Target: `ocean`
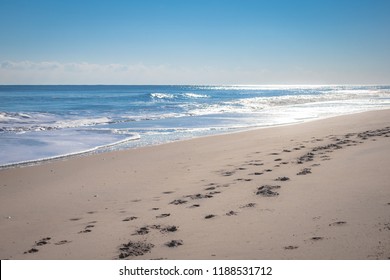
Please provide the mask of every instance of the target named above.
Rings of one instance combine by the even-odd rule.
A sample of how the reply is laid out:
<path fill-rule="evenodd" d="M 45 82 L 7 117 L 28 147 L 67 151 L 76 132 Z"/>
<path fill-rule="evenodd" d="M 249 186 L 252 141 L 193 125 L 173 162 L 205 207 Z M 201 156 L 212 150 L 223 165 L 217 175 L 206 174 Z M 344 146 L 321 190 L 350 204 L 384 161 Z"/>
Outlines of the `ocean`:
<path fill-rule="evenodd" d="M 60 85 L 56 86 L 0 86 L 0 168 L 17 164 L 33 163 L 45 160 L 85 153 L 95 153 L 154 145 L 180 140 L 216 134 L 227 133 L 264 127 L 297 123 L 316 119 L 365 111 L 390 108 L 390 86 L 186 86 L 170 85 L 158 86 L 115 85 L 77 86 Z"/>

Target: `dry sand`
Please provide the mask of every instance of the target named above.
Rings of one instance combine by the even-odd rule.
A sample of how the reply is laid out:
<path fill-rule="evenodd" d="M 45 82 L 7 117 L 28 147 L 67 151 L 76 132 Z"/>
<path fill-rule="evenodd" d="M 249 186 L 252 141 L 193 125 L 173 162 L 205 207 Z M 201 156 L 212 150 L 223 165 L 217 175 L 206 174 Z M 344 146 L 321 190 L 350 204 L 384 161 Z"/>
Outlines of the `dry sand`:
<path fill-rule="evenodd" d="M 277 259 L 389 259 L 390 253 L 390 109 L 327 119 L 300 124 L 197 139 L 132 150 L 77 157 L 45 163 L 36 166 L 5 169 L 0 171 L 0 259 Z"/>

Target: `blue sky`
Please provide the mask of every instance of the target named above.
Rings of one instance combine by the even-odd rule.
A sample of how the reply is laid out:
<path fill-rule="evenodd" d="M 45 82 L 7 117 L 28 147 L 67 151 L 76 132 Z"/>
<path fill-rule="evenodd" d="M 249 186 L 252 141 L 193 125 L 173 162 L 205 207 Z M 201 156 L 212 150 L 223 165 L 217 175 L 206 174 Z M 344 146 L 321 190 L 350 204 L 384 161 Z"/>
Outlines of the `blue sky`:
<path fill-rule="evenodd" d="M 328 1 L 322 0 L 291 1 L 275 0 L 206 1 L 144 0 L 88 1 L 0 0 L 0 84 L 390 84 L 390 1 L 384 0 L 353 1 L 349 0 Z"/>

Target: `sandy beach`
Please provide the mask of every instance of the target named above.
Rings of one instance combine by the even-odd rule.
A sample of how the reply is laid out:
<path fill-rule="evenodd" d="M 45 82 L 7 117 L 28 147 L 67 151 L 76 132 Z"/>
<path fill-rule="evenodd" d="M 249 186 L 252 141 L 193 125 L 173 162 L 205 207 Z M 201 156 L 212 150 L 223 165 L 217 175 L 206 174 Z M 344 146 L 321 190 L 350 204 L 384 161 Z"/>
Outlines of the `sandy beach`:
<path fill-rule="evenodd" d="M 337 117 L 293 125 L 261 129 L 225 135 L 213 136 L 143 148 L 64 159 L 27 167 L 19 167 L 0 170 L 0 259 L 7 259 L 354 259 L 390 259 L 390 109 Z"/>

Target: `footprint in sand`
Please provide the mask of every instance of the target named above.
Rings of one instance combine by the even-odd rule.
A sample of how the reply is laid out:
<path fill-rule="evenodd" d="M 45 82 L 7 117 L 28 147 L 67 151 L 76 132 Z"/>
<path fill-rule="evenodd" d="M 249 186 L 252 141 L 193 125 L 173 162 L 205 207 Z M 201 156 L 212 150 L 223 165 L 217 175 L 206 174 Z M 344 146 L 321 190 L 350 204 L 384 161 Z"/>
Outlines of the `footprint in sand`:
<path fill-rule="evenodd" d="M 212 198 L 213 196 L 209 194 L 204 194 L 206 195 L 200 194 L 196 194 L 192 195 L 187 195 L 186 197 L 196 200 L 194 199 L 197 199 Z"/>
<path fill-rule="evenodd" d="M 288 177 L 282 176 L 284 177 L 279 177 L 274 180 L 276 181 L 288 181 L 291 179 Z"/>
<path fill-rule="evenodd" d="M 256 172 L 248 174 L 249 175 L 253 175 L 258 176 L 264 174 L 261 172 Z"/>
<path fill-rule="evenodd" d="M 249 165 L 256 166 L 261 166 L 265 164 L 261 163 L 249 163 Z"/>
<path fill-rule="evenodd" d="M 230 211 L 226 213 L 226 216 L 230 216 L 237 215 L 237 212 L 233 211 Z"/>
<path fill-rule="evenodd" d="M 175 192 L 172 191 L 167 191 L 163 192 L 163 194 L 170 194 Z"/>
<path fill-rule="evenodd" d="M 222 192 L 220 191 L 211 191 L 213 192 L 208 192 L 210 193 L 206 194 L 211 196 L 216 194 L 220 194 Z"/>
<path fill-rule="evenodd" d="M 183 240 L 172 240 L 164 244 L 166 245 L 166 246 L 171 248 L 173 247 L 177 247 L 183 245 Z"/>
<path fill-rule="evenodd" d="M 56 245 L 62 245 L 72 242 L 67 240 L 62 240 L 53 244 Z"/>
<path fill-rule="evenodd" d="M 256 203 L 249 203 L 247 204 L 240 207 L 241 208 L 252 208 L 256 206 Z"/>
<path fill-rule="evenodd" d="M 138 217 L 132 216 L 130 217 L 128 217 L 122 220 L 123 221 L 131 221 L 137 219 L 138 219 Z"/>
<path fill-rule="evenodd" d="M 278 189 L 281 187 L 277 185 L 275 186 L 268 185 L 264 185 L 260 187 L 259 186 L 256 192 L 256 195 L 260 195 L 266 197 L 271 197 L 278 196 L 279 194 L 278 192 L 274 191 L 274 189 Z"/>
<path fill-rule="evenodd" d="M 231 176 L 234 175 L 235 172 L 233 171 L 226 171 L 224 172 L 220 175 L 227 177 L 227 176 Z"/>
<path fill-rule="evenodd" d="M 120 253 L 118 257 L 120 258 L 118 259 L 123 259 L 128 257 L 131 256 L 140 256 L 150 252 L 154 245 L 150 243 L 147 243 L 140 241 L 135 242 L 131 241 L 127 242 L 129 243 L 123 244 L 121 245 L 119 249 Z"/>
<path fill-rule="evenodd" d="M 318 236 L 310 238 L 310 240 L 315 241 L 319 241 L 324 239 L 324 237 L 319 237 Z"/>
<path fill-rule="evenodd" d="M 39 251 L 38 249 L 34 248 L 33 248 L 25 252 L 24 253 L 24 254 L 31 253 L 35 253 Z"/>
<path fill-rule="evenodd" d="M 178 205 L 187 203 L 187 201 L 179 199 L 177 199 L 169 203 L 170 204 Z"/>
<path fill-rule="evenodd" d="M 163 218 L 168 217 L 172 214 L 168 213 L 163 213 L 165 214 L 161 214 L 157 216 L 155 217 L 157 218 Z"/>
<path fill-rule="evenodd" d="M 149 229 L 146 225 L 145 227 L 142 227 L 137 230 L 136 231 L 136 232 L 131 235 L 145 235 L 149 233 Z"/>
<path fill-rule="evenodd" d="M 92 232 L 91 228 L 96 227 L 93 225 L 88 225 L 83 229 L 85 230 L 83 230 L 77 233 L 80 233 L 78 234 L 84 233 L 88 233 Z"/>
<path fill-rule="evenodd" d="M 42 246 L 46 245 L 50 243 L 51 237 L 47 237 L 40 239 L 41 240 L 35 242 L 34 247 L 29 250 L 24 252 L 24 254 L 31 253 L 37 253 L 39 250 L 35 247 L 38 246 Z"/>
<path fill-rule="evenodd" d="M 298 248 L 298 246 L 294 246 L 290 245 L 291 246 L 285 246 L 284 249 L 287 250 L 293 250 Z"/>
<path fill-rule="evenodd" d="M 210 214 L 208 215 L 207 216 L 206 214 L 205 219 L 210 219 L 214 217 L 216 217 L 216 215 Z"/>
<path fill-rule="evenodd" d="M 189 207 L 187 208 L 197 208 L 201 206 L 198 204 L 194 204 Z"/>
<path fill-rule="evenodd" d="M 41 246 L 45 245 L 49 243 L 49 240 L 51 240 L 51 237 L 45 237 L 47 238 L 43 238 L 40 240 L 35 242 L 36 247 L 37 246 Z"/>
<path fill-rule="evenodd" d="M 298 171 L 297 175 L 305 175 L 313 173 L 311 172 L 311 168 L 306 168 L 302 169 L 299 173 Z"/>
<path fill-rule="evenodd" d="M 179 229 L 178 228 L 177 226 L 166 226 L 168 227 L 161 228 L 160 231 L 162 233 L 175 232 Z"/>
<path fill-rule="evenodd" d="M 330 226 L 337 226 L 344 225 L 348 222 L 342 221 L 336 221 L 338 222 L 334 222 L 330 224 L 328 225 Z"/>

